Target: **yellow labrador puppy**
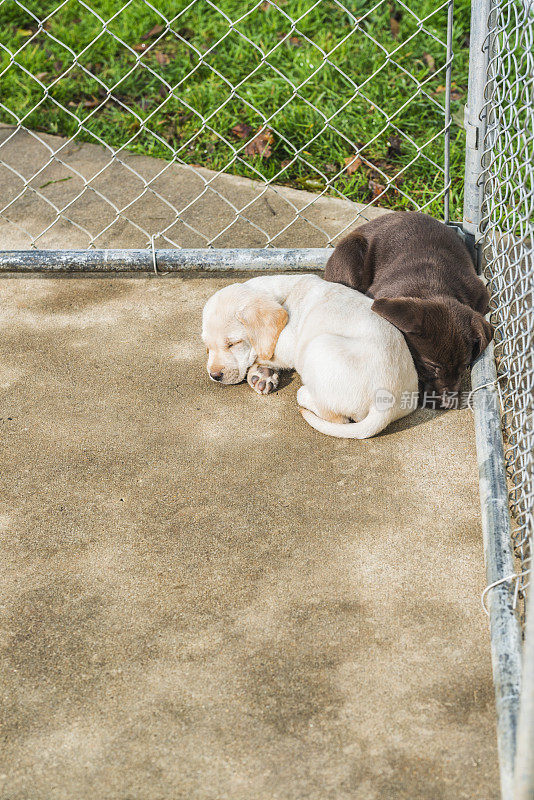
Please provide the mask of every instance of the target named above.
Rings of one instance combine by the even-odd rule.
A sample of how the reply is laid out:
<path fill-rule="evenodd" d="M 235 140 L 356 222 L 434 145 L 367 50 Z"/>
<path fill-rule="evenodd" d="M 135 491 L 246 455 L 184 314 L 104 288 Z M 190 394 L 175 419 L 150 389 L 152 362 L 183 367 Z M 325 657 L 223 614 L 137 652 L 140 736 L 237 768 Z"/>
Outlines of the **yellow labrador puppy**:
<path fill-rule="evenodd" d="M 371 310 L 372 299 L 346 286 L 330 283 L 314 275 L 279 275 L 261 277 L 230 285 L 216 292 L 206 303 L 203 314 L 202 338 L 208 349 L 207 369 L 212 380 L 225 384 L 236 384 L 248 377 L 249 384 L 259 393 L 266 393 L 274 387 L 267 385 L 277 380 L 275 370 L 295 368 L 299 373 L 303 383 L 297 394 L 297 401 L 307 422 L 318 431 L 338 437 L 363 439 L 377 434 L 393 421 L 413 411 L 412 398 L 418 389 L 417 375 L 411 355 L 400 331 Z"/>

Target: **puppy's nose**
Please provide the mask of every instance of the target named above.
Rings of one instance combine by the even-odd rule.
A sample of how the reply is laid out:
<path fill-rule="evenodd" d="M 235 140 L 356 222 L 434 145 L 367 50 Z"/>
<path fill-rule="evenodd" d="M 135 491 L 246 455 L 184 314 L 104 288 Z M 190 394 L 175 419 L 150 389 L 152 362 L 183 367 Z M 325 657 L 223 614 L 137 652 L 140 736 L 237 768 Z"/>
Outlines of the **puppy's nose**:
<path fill-rule="evenodd" d="M 218 382 L 222 381 L 223 376 L 223 372 L 209 372 L 210 376 L 214 381 L 218 381 Z"/>

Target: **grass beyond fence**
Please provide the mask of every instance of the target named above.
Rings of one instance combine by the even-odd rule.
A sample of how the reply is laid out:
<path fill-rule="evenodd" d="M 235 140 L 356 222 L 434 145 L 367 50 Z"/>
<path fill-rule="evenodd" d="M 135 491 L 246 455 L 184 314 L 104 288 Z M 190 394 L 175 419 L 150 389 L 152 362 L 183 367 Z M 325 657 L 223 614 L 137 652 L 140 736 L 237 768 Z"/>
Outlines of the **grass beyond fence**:
<path fill-rule="evenodd" d="M 393 208 L 413 208 L 403 193 L 422 206 L 438 193 L 444 177 L 422 154 L 443 165 L 443 136 L 428 142 L 443 126 L 443 114 L 417 87 L 414 77 L 436 103 L 445 104 L 444 47 L 418 28 L 416 17 L 392 2 L 346 1 L 346 10 L 332 0 L 276 0 L 257 3 L 240 0 L 219 0 L 218 7 L 205 0 L 191 3 L 156 0 L 150 6 L 141 0 L 90 0 L 90 10 L 77 0 L 68 0 L 55 12 L 60 0 L 25 0 L 26 11 L 13 0 L 0 2 L 0 121 L 39 130 L 102 143 L 169 160 L 176 153 L 181 162 L 221 170 L 233 161 L 234 148 L 242 150 L 227 171 L 253 178 L 263 177 L 310 191 L 338 192 L 355 201 L 367 202 L 375 196 L 378 205 Z M 457 0 L 455 10 L 452 110 L 455 119 L 451 131 L 452 217 L 461 218 L 463 171 L 463 135 L 460 110 L 466 99 L 469 19 L 469 0 Z M 424 26 L 444 42 L 446 34 L 446 11 L 430 0 L 413 0 L 413 12 L 421 18 L 433 14 Z M 440 198 L 425 209 L 439 217 L 443 212 Z M 350 162 L 356 148 L 366 144 L 360 160 Z M 384 113 L 390 117 L 401 133 L 385 121 Z M 321 112 L 332 120 L 327 127 Z M 349 36 L 358 18 L 358 29 Z M 414 164 L 403 170 L 419 154 Z"/>

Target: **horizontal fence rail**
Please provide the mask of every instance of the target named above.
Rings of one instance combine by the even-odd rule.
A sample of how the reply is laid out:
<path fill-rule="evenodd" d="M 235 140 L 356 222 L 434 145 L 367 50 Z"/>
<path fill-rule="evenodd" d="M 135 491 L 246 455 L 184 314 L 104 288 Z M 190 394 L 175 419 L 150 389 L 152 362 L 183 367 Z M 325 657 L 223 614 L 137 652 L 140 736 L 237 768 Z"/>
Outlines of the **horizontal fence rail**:
<path fill-rule="evenodd" d="M 142 273 L 149 272 L 179 274 L 191 272 L 199 273 L 226 272 L 284 271 L 289 272 L 324 269 L 332 250 L 328 248 L 262 249 L 239 249 L 235 248 L 217 249 L 200 249 L 130 250 L 38 251 L 0 251 L 0 273 L 42 273 L 51 275 L 81 273 L 114 274 L 137 272 Z"/>

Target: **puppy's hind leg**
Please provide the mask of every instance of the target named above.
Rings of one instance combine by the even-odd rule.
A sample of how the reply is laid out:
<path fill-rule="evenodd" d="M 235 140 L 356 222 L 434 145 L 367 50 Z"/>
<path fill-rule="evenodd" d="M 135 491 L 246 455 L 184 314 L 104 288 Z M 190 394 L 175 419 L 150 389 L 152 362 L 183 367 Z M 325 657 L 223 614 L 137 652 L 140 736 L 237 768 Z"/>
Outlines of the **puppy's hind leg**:
<path fill-rule="evenodd" d="M 321 419 L 337 423 L 348 423 L 349 419 L 348 418 L 325 409 L 320 408 L 312 396 L 309 390 L 306 386 L 302 386 L 297 393 L 297 402 L 301 409 L 306 409 L 312 412 L 313 414 Z"/>

